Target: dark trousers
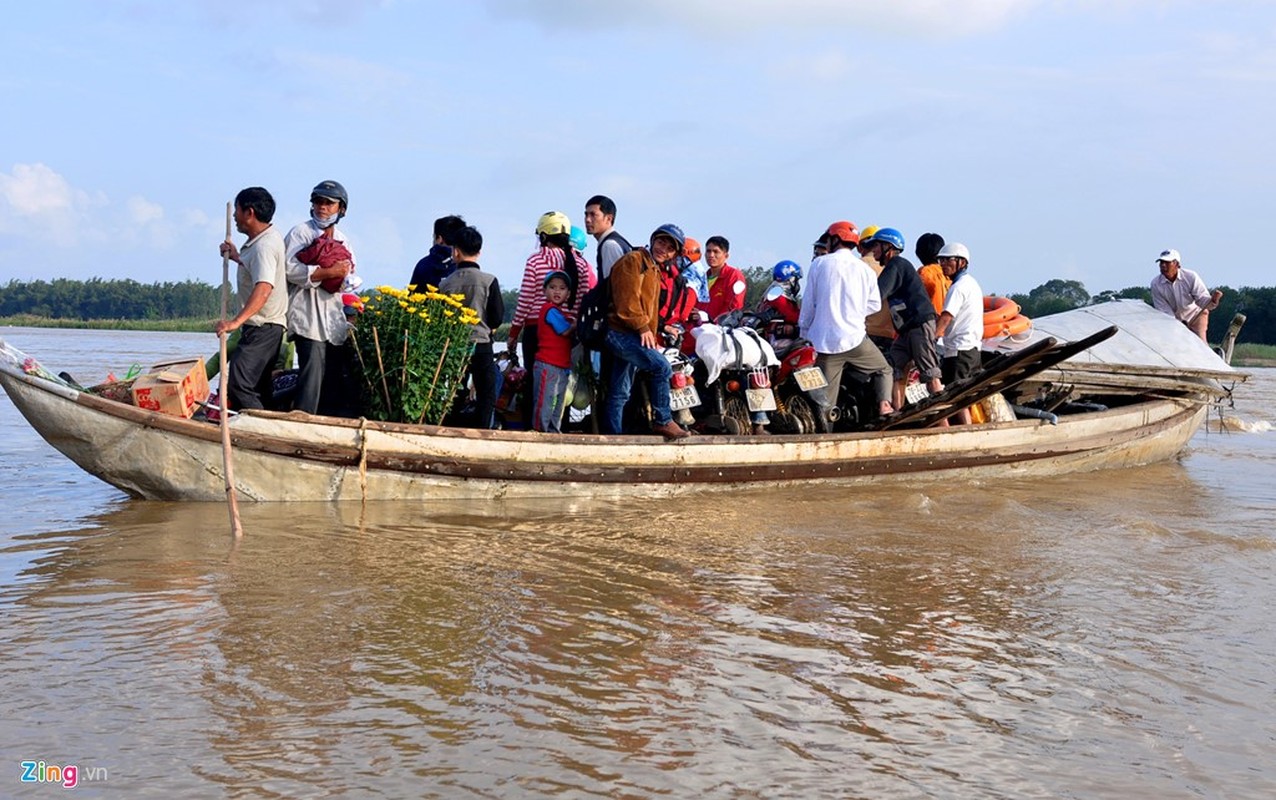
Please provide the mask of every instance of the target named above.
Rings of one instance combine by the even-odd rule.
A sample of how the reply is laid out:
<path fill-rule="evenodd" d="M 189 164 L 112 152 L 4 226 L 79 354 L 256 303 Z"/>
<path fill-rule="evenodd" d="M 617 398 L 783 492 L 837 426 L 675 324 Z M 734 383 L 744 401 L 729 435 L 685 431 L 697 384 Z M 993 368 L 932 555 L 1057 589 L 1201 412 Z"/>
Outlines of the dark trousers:
<path fill-rule="evenodd" d="M 535 321 L 531 321 L 530 325 L 522 329 L 521 338 L 522 366 L 526 371 L 527 379 L 525 391 L 525 401 L 520 407 L 522 411 L 522 423 L 525 430 L 532 430 L 533 401 L 532 388 L 536 353 L 539 345 L 538 332 Z"/>
<path fill-rule="evenodd" d="M 324 375 L 318 411 L 321 415 L 355 418 L 361 414 L 360 389 L 363 382 L 363 375 L 358 363 L 353 339 L 349 339 L 342 345 L 327 345 Z"/>
<path fill-rule="evenodd" d="M 471 357 L 469 367 L 475 390 L 475 400 L 476 428 L 491 429 L 494 424 L 494 414 L 497 395 L 496 388 L 498 376 L 498 369 L 491 343 L 477 343 Z"/>
<path fill-rule="evenodd" d="M 323 387 L 327 360 L 328 342 L 313 340 L 294 335 L 294 342 L 298 356 L 299 372 L 296 396 L 294 400 L 294 409 L 304 411 L 310 414 L 318 413 Z"/>
<path fill-rule="evenodd" d="M 232 409 L 265 409 L 265 401 L 272 395 L 272 371 L 283 338 L 284 330 L 282 325 L 267 324 L 263 325 L 242 325 L 238 345 L 229 357 L 227 391 L 228 403 Z"/>

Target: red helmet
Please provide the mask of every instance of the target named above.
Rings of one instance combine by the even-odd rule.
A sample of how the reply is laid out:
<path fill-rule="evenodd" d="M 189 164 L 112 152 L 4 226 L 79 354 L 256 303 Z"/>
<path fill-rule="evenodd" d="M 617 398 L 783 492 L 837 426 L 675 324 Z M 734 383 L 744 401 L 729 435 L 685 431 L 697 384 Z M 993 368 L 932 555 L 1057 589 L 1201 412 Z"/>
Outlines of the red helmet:
<path fill-rule="evenodd" d="M 843 220 L 832 223 L 828 228 L 826 232 L 826 237 L 830 237 L 852 245 L 858 244 L 860 240 L 860 234 L 853 222 Z"/>

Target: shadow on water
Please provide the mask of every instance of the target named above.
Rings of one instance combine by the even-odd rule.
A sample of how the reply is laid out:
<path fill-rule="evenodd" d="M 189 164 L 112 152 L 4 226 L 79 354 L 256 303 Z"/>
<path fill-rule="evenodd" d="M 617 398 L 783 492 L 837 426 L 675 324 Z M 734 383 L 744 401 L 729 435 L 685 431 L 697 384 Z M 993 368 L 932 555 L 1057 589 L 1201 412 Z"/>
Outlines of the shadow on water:
<path fill-rule="evenodd" d="M 43 548 L 0 592 L 3 719 L 41 721 L 4 726 L 4 749 L 35 746 L 111 767 L 111 776 L 167 794 L 336 794 L 480 796 L 559 792 L 613 796 L 702 793 L 732 796 L 907 795 L 1057 796 L 1059 787 L 1145 796 L 1194 784 L 1219 788 L 1254 755 L 1247 744 L 1272 728 L 1243 688 L 1270 679 L 1243 672 L 1224 682 L 1214 647 L 1230 659 L 1252 618 L 1218 587 L 1248 557 L 1271 565 L 1271 538 L 1209 526 L 1217 495 L 1171 465 L 1035 484 L 883 490 L 865 498 L 838 490 L 640 502 L 495 501 L 479 508 L 424 507 L 419 504 L 243 505 L 245 539 L 232 546 L 222 506 L 127 502 L 70 530 L 10 542 L 9 549 Z M 1222 718 L 1198 713 L 1202 704 L 1227 708 L 1226 724 L 1246 735 L 1225 747 L 1211 737 Z M 1199 738 L 1183 737 L 1181 723 L 1191 716 Z M 1151 756 L 1168 745 L 1175 762 Z"/>

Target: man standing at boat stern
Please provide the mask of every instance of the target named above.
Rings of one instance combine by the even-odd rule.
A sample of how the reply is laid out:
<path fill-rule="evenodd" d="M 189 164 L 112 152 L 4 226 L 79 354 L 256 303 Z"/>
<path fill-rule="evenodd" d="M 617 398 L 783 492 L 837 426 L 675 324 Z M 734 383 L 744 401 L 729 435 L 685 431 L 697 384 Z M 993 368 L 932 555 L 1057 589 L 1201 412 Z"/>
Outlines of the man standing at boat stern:
<path fill-rule="evenodd" d="M 345 343 L 349 330 L 341 295 L 341 282 L 355 270 L 355 258 L 346 236 L 335 227 L 347 210 L 348 196 L 344 187 L 336 181 L 324 180 L 313 188 L 311 195 L 311 218 L 290 230 L 285 239 L 289 290 L 287 325 L 296 347 L 300 371 L 294 408 L 312 414 L 317 413 L 329 354 Z M 345 246 L 346 256 L 329 266 L 313 265 L 298 256 L 323 237 Z"/>
<path fill-rule="evenodd" d="M 867 336 L 865 321 L 867 316 L 879 310 L 882 305 L 876 276 L 870 267 L 854 253 L 860 237 L 858 229 L 850 221 L 838 221 L 829 226 L 824 238 L 829 248 L 828 254 L 815 259 L 811 265 L 798 322 L 801 336 L 811 342 L 817 352 L 817 362 L 829 382 L 829 402 L 836 406 L 843 369 L 848 367 L 870 379 L 879 413 L 883 415 L 892 413 L 891 395 L 892 387 L 891 368 L 881 351 Z M 827 419 L 829 408 L 822 409 Z"/>
<path fill-rule="evenodd" d="M 1175 317 L 1200 337 L 1203 341 L 1207 341 L 1209 312 L 1217 307 L 1223 293 L 1217 289 L 1211 294 L 1197 273 L 1180 267 L 1180 255 L 1177 250 L 1168 249 L 1161 252 L 1157 259 L 1160 272 L 1152 281 L 1150 286 L 1154 308 Z"/>
<path fill-rule="evenodd" d="M 242 308 L 231 320 L 219 320 L 214 329 L 219 335 L 242 328 L 238 345 L 230 355 L 226 376 L 228 405 L 234 409 L 262 409 L 272 387 L 272 371 L 283 337 L 288 305 L 285 248 L 283 237 L 271 223 L 275 210 L 275 200 L 265 188 L 251 187 L 240 191 L 234 202 L 234 219 L 237 230 L 249 237 L 241 249 L 230 242 L 220 243 L 220 254 L 237 263 L 237 297 Z"/>

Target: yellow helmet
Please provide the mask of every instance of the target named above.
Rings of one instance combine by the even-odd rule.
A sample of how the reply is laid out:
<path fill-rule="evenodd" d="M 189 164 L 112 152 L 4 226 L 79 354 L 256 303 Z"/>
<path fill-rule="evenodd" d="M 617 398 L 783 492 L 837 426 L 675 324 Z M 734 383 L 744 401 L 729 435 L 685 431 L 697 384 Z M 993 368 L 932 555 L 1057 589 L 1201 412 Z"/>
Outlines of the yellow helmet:
<path fill-rule="evenodd" d="M 880 226 L 870 225 L 860 231 L 860 242 L 863 243 L 869 239 L 880 230 Z"/>
<path fill-rule="evenodd" d="M 536 227 L 536 233 L 549 236 L 557 234 L 570 234 L 571 223 L 569 219 L 565 214 L 556 211 L 547 212 L 541 216 Z"/>

